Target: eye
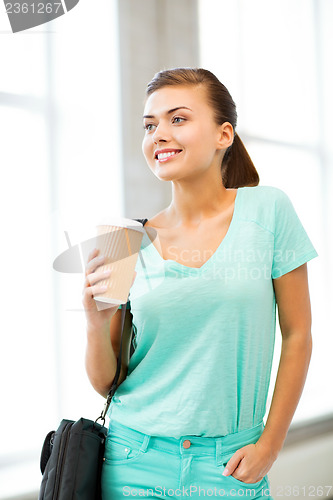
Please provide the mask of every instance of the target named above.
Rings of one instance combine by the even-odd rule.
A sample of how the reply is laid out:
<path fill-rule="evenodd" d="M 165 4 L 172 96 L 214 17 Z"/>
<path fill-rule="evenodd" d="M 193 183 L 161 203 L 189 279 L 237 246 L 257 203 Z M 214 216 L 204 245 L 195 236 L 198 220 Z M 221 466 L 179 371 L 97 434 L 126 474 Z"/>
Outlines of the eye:
<path fill-rule="evenodd" d="M 145 131 L 150 132 L 152 131 L 153 127 L 155 127 L 155 125 L 151 123 L 146 123 L 148 124 L 144 124 L 143 127 Z"/>
<path fill-rule="evenodd" d="M 186 120 L 187 119 L 177 116 L 175 116 L 172 121 L 174 123 L 181 123 L 181 122 Z"/>

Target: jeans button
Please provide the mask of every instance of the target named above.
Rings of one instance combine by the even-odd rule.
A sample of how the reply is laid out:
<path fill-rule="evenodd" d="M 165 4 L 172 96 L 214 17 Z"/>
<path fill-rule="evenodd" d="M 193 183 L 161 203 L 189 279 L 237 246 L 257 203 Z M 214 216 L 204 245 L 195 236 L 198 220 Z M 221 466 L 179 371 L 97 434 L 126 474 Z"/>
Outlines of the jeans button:
<path fill-rule="evenodd" d="M 191 442 L 189 440 L 185 440 L 183 443 L 183 447 L 186 449 L 187 449 L 191 446 Z"/>

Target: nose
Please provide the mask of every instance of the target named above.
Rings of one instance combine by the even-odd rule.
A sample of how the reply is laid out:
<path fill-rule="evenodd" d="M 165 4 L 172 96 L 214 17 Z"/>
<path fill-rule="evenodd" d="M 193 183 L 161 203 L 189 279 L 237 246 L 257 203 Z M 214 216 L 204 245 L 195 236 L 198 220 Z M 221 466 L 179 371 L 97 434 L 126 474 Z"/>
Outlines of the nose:
<path fill-rule="evenodd" d="M 168 135 L 167 127 L 162 125 L 160 122 L 157 126 L 153 135 L 153 139 L 154 143 L 158 144 L 160 142 L 165 142 L 167 141 L 169 136 Z"/>

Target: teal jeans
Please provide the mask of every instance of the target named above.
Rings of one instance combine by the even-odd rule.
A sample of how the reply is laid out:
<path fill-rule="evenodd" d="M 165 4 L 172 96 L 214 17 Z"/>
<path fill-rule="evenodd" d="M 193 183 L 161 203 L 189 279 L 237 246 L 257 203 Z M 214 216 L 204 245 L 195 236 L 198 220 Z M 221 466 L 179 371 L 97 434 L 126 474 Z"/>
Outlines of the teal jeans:
<path fill-rule="evenodd" d="M 230 497 L 234 498 L 271 499 L 269 481 L 267 475 L 257 483 L 245 483 L 231 476 L 222 476 L 223 471 L 227 462 L 238 449 L 248 444 L 256 443 L 265 427 L 263 423 L 252 428 L 224 436 L 218 437 L 203 437 L 188 435 L 178 439 L 170 437 L 159 437 L 139 432 L 112 420 L 110 424 L 106 443 L 102 475 L 102 500 L 117 500 L 136 497 L 155 497 L 164 499 L 186 497 L 198 499 L 204 497 L 223 498 Z"/>

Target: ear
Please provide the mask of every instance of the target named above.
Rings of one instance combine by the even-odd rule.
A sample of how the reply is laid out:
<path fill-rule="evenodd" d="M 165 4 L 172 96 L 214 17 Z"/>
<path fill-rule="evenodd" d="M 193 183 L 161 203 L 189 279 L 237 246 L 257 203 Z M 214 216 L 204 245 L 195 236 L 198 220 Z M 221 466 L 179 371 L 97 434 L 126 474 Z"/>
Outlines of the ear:
<path fill-rule="evenodd" d="M 218 138 L 217 149 L 221 150 L 225 150 L 226 149 L 230 146 L 232 145 L 234 138 L 234 130 L 232 125 L 228 122 L 224 122 L 223 124 L 219 126 L 218 133 Z"/>

